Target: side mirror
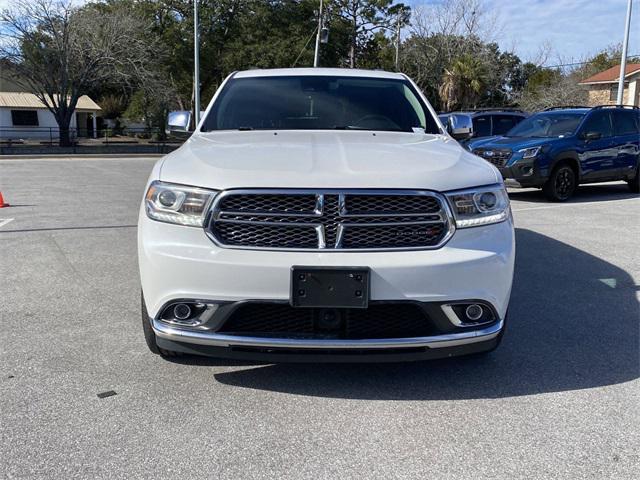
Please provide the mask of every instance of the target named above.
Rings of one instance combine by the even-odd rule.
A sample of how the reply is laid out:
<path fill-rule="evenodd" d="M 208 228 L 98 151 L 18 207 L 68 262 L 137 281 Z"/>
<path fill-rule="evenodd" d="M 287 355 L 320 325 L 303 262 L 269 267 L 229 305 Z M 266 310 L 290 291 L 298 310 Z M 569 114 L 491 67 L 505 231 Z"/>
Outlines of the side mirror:
<path fill-rule="evenodd" d="M 583 139 L 587 141 L 591 141 L 600 139 L 603 135 L 599 132 L 591 131 L 589 132 L 585 132 L 582 136 Z"/>
<path fill-rule="evenodd" d="M 191 111 L 173 111 L 169 113 L 167 119 L 167 134 L 172 133 L 181 133 L 188 132 L 191 130 L 189 129 L 191 122 Z"/>
<path fill-rule="evenodd" d="M 473 135 L 473 126 L 472 119 L 466 115 L 452 114 L 448 116 L 447 125 L 447 131 L 455 140 L 463 140 L 471 138 Z"/>

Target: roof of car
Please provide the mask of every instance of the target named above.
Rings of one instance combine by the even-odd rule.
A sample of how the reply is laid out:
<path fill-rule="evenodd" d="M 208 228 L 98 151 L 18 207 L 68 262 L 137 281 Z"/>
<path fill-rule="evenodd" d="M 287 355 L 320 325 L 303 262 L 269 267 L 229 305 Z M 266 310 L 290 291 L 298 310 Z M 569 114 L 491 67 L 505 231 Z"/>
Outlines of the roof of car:
<path fill-rule="evenodd" d="M 581 108 L 569 108 L 563 109 L 545 110 L 541 112 L 537 112 L 539 113 L 552 114 L 552 115 L 557 114 L 564 114 L 568 113 L 579 114 L 584 114 L 588 112 L 593 109 L 587 107 L 583 107 L 585 108 L 579 107 Z"/>
<path fill-rule="evenodd" d="M 372 70 L 340 68 L 284 68 L 282 69 L 260 69 L 241 71 L 234 74 L 234 78 L 247 78 L 260 77 L 283 76 L 330 76 L 353 77 L 382 78 L 389 79 L 407 79 L 402 73 L 389 72 L 380 70 Z"/>
<path fill-rule="evenodd" d="M 489 115 L 510 115 L 521 116 L 525 117 L 529 115 L 522 111 L 507 108 L 503 109 L 499 109 L 494 109 L 474 110 L 466 111 L 444 112 L 439 113 L 440 116 L 445 116 L 453 114 L 460 114 L 472 116 Z"/>

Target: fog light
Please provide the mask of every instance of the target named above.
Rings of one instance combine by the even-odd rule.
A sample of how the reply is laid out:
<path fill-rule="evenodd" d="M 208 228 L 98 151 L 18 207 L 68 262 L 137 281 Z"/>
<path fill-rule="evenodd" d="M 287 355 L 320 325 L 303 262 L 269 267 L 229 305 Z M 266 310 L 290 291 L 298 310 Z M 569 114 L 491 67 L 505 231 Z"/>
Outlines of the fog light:
<path fill-rule="evenodd" d="M 475 328 L 498 320 L 498 317 L 489 304 L 459 302 L 452 304 L 443 304 L 441 307 L 443 311 L 452 324 L 457 327 L 464 327 Z"/>
<path fill-rule="evenodd" d="M 191 308 L 189 305 L 182 303 L 175 305 L 173 312 L 174 316 L 177 320 L 186 320 L 191 316 L 192 312 Z"/>
<path fill-rule="evenodd" d="M 477 304 L 474 304 L 467 306 L 465 310 L 465 314 L 467 318 L 468 319 L 472 321 L 476 321 L 482 318 L 484 312 L 483 307 Z"/>
<path fill-rule="evenodd" d="M 214 316 L 221 304 L 211 303 L 204 301 L 182 299 L 174 303 L 169 304 L 163 308 L 157 320 L 170 324 L 180 326 L 181 328 L 190 327 L 199 327 L 207 324 Z"/>
<path fill-rule="evenodd" d="M 531 176 L 533 173 L 533 167 L 531 166 L 525 166 L 521 168 L 521 170 L 524 176 Z"/>

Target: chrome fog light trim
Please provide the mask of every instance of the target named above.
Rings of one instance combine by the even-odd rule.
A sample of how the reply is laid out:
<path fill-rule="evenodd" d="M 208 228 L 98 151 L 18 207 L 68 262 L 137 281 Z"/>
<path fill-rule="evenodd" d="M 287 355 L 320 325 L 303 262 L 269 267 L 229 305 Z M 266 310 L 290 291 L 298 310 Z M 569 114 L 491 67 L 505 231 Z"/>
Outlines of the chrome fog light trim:
<path fill-rule="evenodd" d="M 205 324 L 211 319 L 219 307 L 219 304 L 206 302 L 182 300 L 167 304 L 162 310 L 157 320 L 164 323 L 177 326 L 190 327 L 197 327 Z"/>
<path fill-rule="evenodd" d="M 478 302 L 468 301 L 470 302 L 459 302 L 441 305 L 441 308 L 449 320 L 454 326 L 462 328 L 475 327 L 495 322 L 498 318 L 489 306 Z M 491 317 L 485 321 L 478 321 L 487 313 L 491 314 Z M 453 307 L 461 307 L 465 309 L 462 314 L 456 312 Z"/>

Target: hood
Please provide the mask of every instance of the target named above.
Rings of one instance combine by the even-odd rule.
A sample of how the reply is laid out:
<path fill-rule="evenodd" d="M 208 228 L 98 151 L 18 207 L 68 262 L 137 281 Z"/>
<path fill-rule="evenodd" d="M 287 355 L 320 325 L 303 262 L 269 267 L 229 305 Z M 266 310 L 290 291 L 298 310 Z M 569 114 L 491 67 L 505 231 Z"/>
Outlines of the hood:
<path fill-rule="evenodd" d="M 399 188 L 429 189 L 443 191 L 502 182 L 498 171 L 487 162 L 471 154 L 458 145 L 456 141 L 446 136 L 414 133 L 339 131 L 308 131 L 245 131 L 196 133 L 179 149 L 166 156 L 161 167 L 160 180 L 170 182 L 216 189 L 245 188 Z"/>
<path fill-rule="evenodd" d="M 498 136 L 485 136 L 483 137 L 475 137 L 461 140 L 459 143 L 467 148 L 468 148 L 473 145 L 477 144 L 478 145 L 491 141 L 497 138 L 501 138 Z"/>
<path fill-rule="evenodd" d="M 508 149 L 515 151 L 522 149 L 545 145 L 557 139 L 556 137 L 550 138 L 505 137 L 495 137 L 486 141 L 475 142 L 470 145 L 472 149 L 478 148 L 489 149 L 495 148 L 496 149 Z"/>

